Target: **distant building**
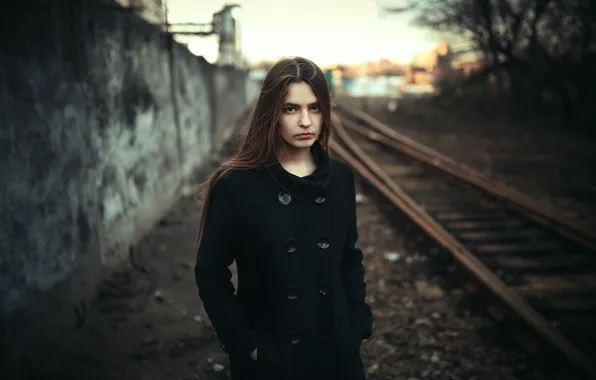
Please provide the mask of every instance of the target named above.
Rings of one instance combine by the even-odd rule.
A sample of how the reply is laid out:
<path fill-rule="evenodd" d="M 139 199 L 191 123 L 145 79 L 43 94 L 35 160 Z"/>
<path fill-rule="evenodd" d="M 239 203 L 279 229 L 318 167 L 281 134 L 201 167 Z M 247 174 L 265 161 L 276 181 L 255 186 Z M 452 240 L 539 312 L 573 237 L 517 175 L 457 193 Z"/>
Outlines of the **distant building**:
<path fill-rule="evenodd" d="M 446 41 L 439 41 L 434 49 L 417 54 L 413 57 L 410 66 L 406 79 L 408 83 L 425 84 L 431 84 L 440 77 L 454 75 L 453 63 L 455 56 Z"/>
<path fill-rule="evenodd" d="M 452 54 L 446 41 L 440 41 L 434 49 L 417 54 L 412 59 L 411 65 L 414 67 L 423 69 L 428 72 L 434 72 L 441 69 L 445 69 L 450 67 L 452 58 Z"/>

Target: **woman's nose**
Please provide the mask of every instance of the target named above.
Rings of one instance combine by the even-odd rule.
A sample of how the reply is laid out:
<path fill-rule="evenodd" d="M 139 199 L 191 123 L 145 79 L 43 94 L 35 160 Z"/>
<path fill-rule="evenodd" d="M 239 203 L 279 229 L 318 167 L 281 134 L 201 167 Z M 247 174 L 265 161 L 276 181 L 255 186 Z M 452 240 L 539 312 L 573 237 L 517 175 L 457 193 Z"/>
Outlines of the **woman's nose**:
<path fill-rule="evenodd" d="M 304 127 L 308 127 L 312 124 L 309 113 L 307 112 L 303 112 L 300 121 L 300 126 Z"/>

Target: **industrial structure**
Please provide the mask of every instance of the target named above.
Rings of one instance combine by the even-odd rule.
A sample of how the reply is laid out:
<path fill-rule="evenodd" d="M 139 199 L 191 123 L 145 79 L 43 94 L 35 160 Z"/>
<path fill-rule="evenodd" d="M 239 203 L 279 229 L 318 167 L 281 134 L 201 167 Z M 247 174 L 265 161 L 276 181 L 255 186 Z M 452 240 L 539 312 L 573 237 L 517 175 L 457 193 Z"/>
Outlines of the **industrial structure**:
<path fill-rule="evenodd" d="M 237 4 L 225 4 L 222 9 L 214 13 L 210 23 L 167 23 L 167 30 L 175 36 L 195 36 L 202 37 L 217 36 L 218 40 L 218 56 L 216 64 L 220 66 L 226 66 L 238 68 L 245 68 L 246 63 L 240 47 L 241 35 L 240 21 L 236 19 L 232 13 L 234 9 L 241 6 Z"/>
<path fill-rule="evenodd" d="M 246 63 L 240 46 L 241 38 L 241 30 L 239 20 L 234 17 L 233 12 L 234 9 L 241 6 L 237 4 L 225 4 L 222 9 L 214 13 L 212 17 L 212 21 L 208 23 L 170 23 L 168 17 L 167 0 L 114 0 L 121 6 L 134 12 L 147 21 L 153 24 L 163 25 L 164 29 L 173 35 L 177 42 L 186 45 L 186 37 L 207 37 L 216 36 L 218 40 L 218 56 L 216 65 L 221 66 L 226 66 L 238 68 L 246 68 Z"/>

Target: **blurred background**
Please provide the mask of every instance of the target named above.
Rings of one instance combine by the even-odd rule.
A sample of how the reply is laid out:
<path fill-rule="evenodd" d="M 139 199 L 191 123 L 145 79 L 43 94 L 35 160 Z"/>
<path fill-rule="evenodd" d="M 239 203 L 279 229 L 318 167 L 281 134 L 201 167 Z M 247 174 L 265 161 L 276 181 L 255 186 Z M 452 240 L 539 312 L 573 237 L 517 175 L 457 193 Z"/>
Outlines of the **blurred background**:
<path fill-rule="evenodd" d="M 196 185 L 229 154 L 232 138 L 242 129 L 268 68 L 281 56 L 305 56 L 324 70 L 336 102 L 365 111 L 400 133 L 492 179 L 524 193 L 583 225 L 587 231 L 596 231 L 596 2 L 589 0 L 242 0 L 231 2 L 209 0 L 32 0 L 12 3 L 0 13 L 0 265 L 0 379 L 226 379 L 226 360 L 196 294 L 193 269 L 200 207 L 192 196 Z M 380 209 L 393 209 L 359 187 L 357 195 L 362 245 L 367 256 L 367 276 L 380 332 L 365 344 L 365 365 L 370 379 L 546 379 L 549 371 L 534 370 L 532 360 L 517 351 L 480 339 L 476 332 L 490 323 L 455 309 L 461 295 L 441 290 L 434 278 L 421 279 L 411 263 L 424 265 L 424 253 L 408 251 L 397 227 L 380 216 Z"/>
<path fill-rule="evenodd" d="M 301 55 L 311 59 L 327 71 L 336 94 L 397 98 L 407 95 L 441 94 L 445 97 L 482 103 L 482 115 L 487 107 L 500 116 L 514 116 L 525 121 L 539 119 L 586 126 L 595 120 L 591 101 L 594 96 L 594 36 L 595 10 L 591 1 L 570 2 L 550 0 L 447 1 L 431 0 L 417 1 L 399 0 L 323 1 L 307 0 L 296 3 L 281 1 L 238 1 L 231 5 L 221 1 L 147 0 L 142 13 L 155 22 L 166 22 L 179 43 L 186 45 L 193 54 L 203 56 L 208 62 L 250 68 L 253 78 L 262 78 L 274 60 L 287 55 Z M 230 9 L 221 19 L 215 12 Z M 469 107 L 479 110 L 476 104 Z"/>

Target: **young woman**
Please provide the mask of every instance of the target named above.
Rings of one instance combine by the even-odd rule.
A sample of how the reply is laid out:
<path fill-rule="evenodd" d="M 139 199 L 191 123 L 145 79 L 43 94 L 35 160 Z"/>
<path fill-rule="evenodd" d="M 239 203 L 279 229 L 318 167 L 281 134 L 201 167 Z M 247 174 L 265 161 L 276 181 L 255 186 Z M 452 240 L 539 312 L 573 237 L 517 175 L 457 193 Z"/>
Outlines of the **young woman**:
<path fill-rule="evenodd" d="M 215 171 L 208 180 L 200 231 L 195 273 L 199 294 L 223 349 L 229 354 L 232 380 L 251 379 L 294 380 L 360 380 L 365 378 L 360 355 L 360 343 L 372 334 L 372 313 L 366 302 L 362 251 L 355 246 L 357 239 L 354 178 L 351 167 L 328 155 L 327 147 L 331 132 L 330 95 L 325 75 L 313 62 L 303 58 L 288 58 L 277 62 L 267 74 L 250 121 L 248 132 L 235 157 Z M 236 295 L 228 267 L 236 260 L 238 284 Z"/>

